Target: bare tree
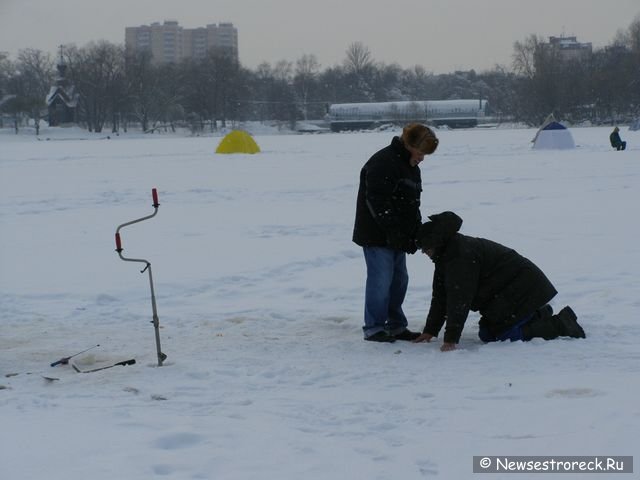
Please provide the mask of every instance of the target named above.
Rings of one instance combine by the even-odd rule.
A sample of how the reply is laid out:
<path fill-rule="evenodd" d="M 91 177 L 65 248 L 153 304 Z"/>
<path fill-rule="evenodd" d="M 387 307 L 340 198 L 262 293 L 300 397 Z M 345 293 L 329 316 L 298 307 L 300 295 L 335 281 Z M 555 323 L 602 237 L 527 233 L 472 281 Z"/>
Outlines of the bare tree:
<path fill-rule="evenodd" d="M 15 113 L 12 104 L 15 98 L 15 94 L 12 91 L 12 80 L 15 75 L 16 69 L 15 65 L 9 58 L 7 54 L 0 52 L 0 128 L 3 128 L 3 112 Z M 17 124 L 14 116 L 14 128 L 17 128 Z"/>
<path fill-rule="evenodd" d="M 269 97 L 272 107 L 272 111 L 275 115 L 275 119 L 282 122 L 287 122 L 291 128 L 294 128 L 297 117 L 297 111 L 295 103 L 295 96 L 293 86 L 293 66 L 291 62 L 286 60 L 281 60 L 277 62 L 272 71 L 273 79 L 269 93 Z"/>
<path fill-rule="evenodd" d="M 82 117 L 90 131 L 101 132 L 108 117 L 118 106 L 118 101 L 125 95 L 124 88 L 124 47 L 105 41 L 91 43 L 81 49 L 67 48 L 67 52 L 72 80 L 78 90 Z"/>
<path fill-rule="evenodd" d="M 148 132 L 151 119 L 155 117 L 154 109 L 157 105 L 156 98 L 158 94 L 159 86 L 159 78 L 156 67 L 152 64 L 152 57 L 151 52 L 143 50 L 135 53 L 127 52 L 125 64 L 126 92 L 129 107 L 127 109 L 140 124 L 143 131 Z"/>
<path fill-rule="evenodd" d="M 376 101 L 392 101 L 405 100 L 406 98 L 400 87 L 402 75 L 402 70 L 398 64 L 388 64 L 380 63 L 369 68 L 369 76 L 366 82 L 373 96 Z"/>
<path fill-rule="evenodd" d="M 226 122 L 229 120 L 233 122 L 237 120 L 239 112 L 239 103 L 242 87 L 240 80 L 240 69 L 239 65 L 234 58 L 222 51 L 216 50 L 212 52 L 212 58 L 215 64 L 213 80 L 216 98 L 215 100 L 217 117 L 221 122 L 222 126 L 226 128 Z"/>
<path fill-rule="evenodd" d="M 400 81 L 403 85 L 403 89 L 408 98 L 412 100 L 428 100 L 433 93 L 433 89 L 432 85 L 434 81 L 434 75 L 430 73 L 422 66 L 417 65 L 402 72 Z"/>
<path fill-rule="evenodd" d="M 514 52 L 512 56 L 513 64 L 513 69 L 516 74 L 529 78 L 533 78 L 536 73 L 535 58 L 536 60 L 536 52 L 540 50 L 543 40 L 535 35 L 531 35 L 522 42 L 516 41 L 513 46 Z"/>
<path fill-rule="evenodd" d="M 301 102 L 303 118 L 306 120 L 308 116 L 308 104 L 310 97 L 317 85 L 317 78 L 320 66 L 316 56 L 312 54 L 305 54 L 296 61 L 295 75 L 293 81 L 297 97 Z"/>
<path fill-rule="evenodd" d="M 358 41 L 350 44 L 346 51 L 346 58 L 344 62 L 345 69 L 350 72 L 360 76 L 367 73 L 367 72 L 374 64 L 370 49 L 361 42 Z"/>
<path fill-rule="evenodd" d="M 561 86 L 562 72 L 561 63 L 557 49 L 553 48 L 534 35 L 530 35 L 524 42 L 515 42 L 514 46 L 513 63 L 514 72 L 522 78 L 520 83 L 518 117 L 531 125 L 537 125 L 551 112 L 560 113 L 562 106 Z"/>
<path fill-rule="evenodd" d="M 211 118 L 209 103 L 209 81 L 204 62 L 189 60 L 182 63 L 181 67 L 183 71 L 183 75 L 182 90 L 183 100 L 192 133 L 200 132 L 204 130 L 205 124 Z"/>
<path fill-rule="evenodd" d="M 500 121 L 513 116 L 516 111 L 517 100 L 515 88 L 516 82 L 516 75 L 503 66 L 496 65 L 493 70 L 485 73 L 481 75 L 486 88 L 480 91 L 480 96 L 488 101 L 492 114 Z"/>
<path fill-rule="evenodd" d="M 628 30 L 628 47 L 630 48 L 632 56 L 631 77 L 629 84 L 630 90 L 630 100 L 635 107 L 635 111 L 632 113 L 636 116 L 640 115 L 640 14 L 635 17 Z"/>
<path fill-rule="evenodd" d="M 8 80 L 12 75 L 15 70 L 7 54 L 3 52 L 0 52 L 0 98 L 7 94 L 7 88 Z"/>
<path fill-rule="evenodd" d="M 592 82 L 592 91 L 595 95 L 596 115 L 599 120 L 614 123 L 620 121 L 628 111 L 634 94 L 631 88 L 634 76 L 630 50 L 625 45 L 611 45 L 597 52 L 594 56 Z"/>
<path fill-rule="evenodd" d="M 185 117 L 183 90 L 183 74 L 184 70 L 182 65 L 176 65 L 172 63 L 169 63 L 158 66 L 156 70 L 158 79 L 155 111 L 157 116 L 154 121 L 159 122 L 163 125 L 166 131 L 167 127 L 175 132 L 176 123 Z"/>
<path fill-rule="evenodd" d="M 17 62 L 15 66 L 17 70 L 14 80 L 14 92 L 17 97 L 16 107 L 33 119 L 36 135 L 39 135 L 40 121 L 46 113 L 46 97 L 53 82 L 54 75 L 53 62 L 50 55 L 39 50 L 31 49 L 26 49 L 19 52 Z"/>
<path fill-rule="evenodd" d="M 374 77 L 375 65 L 370 50 L 361 42 L 354 42 L 347 47 L 346 57 L 343 63 L 346 74 L 344 78 L 347 83 L 348 96 L 350 101 L 358 102 L 375 101 L 376 97 L 374 90 Z"/>

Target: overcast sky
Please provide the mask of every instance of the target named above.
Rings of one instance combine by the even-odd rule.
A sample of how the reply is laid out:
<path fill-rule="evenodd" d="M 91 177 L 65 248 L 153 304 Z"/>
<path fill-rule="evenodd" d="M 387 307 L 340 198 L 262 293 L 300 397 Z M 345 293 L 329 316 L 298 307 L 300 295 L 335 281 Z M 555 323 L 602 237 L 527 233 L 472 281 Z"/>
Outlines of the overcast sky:
<path fill-rule="evenodd" d="M 610 43 L 618 30 L 628 28 L 634 18 L 640 14 L 640 0 L 296 0 L 0 0 L 0 51 L 8 52 L 14 60 L 19 49 L 32 48 L 54 53 L 59 44 L 75 43 L 78 47 L 101 39 L 123 44 L 125 27 L 144 25 L 169 19 L 177 20 L 182 27 L 191 28 L 222 22 L 232 22 L 238 30 L 240 62 L 251 69 L 264 61 L 295 60 L 304 54 L 315 54 L 323 69 L 341 63 L 350 44 L 359 41 L 369 48 L 374 60 L 409 67 L 420 64 L 433 73 L 447 73 L 459 69 L 487 70 L 498 64 L 510 66 L 514 42 L 534 34 L 546 37 L 553 35 L 577 36 L 579 42 L 592 42 L 596 48 Z"/>

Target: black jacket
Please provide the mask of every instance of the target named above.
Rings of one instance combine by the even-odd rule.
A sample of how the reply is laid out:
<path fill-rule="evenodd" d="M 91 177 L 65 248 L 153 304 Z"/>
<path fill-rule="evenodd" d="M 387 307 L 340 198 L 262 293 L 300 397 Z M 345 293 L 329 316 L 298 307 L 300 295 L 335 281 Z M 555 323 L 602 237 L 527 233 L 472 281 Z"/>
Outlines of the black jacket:
<path fill-rule="evenodd" d="M 610 141 L 612 148 L 616 148 L 622 144 L 622 141 L 618 131 L 613 131 L 610 135 Z"/>
<path fill-rule="evenodd" d="M 421 225 L 420 196 L 422 191 L 421 174 L 419 167 L 412 167 L 409 162 L 410 154 L 398 137 L 394 137 L 390 145 L 375 153 L 366 163 L 361 170 L 353 237 L 353 241 L 360 246 L 389 246 L 396 248 L 398 244 L 414 245 L 416 230 Z M 411 249 L 401 248 L 407 252 Z"/>
<path fill-rule="evenodd" d="M 431 305 L 423 332 L 437 336 L 445 323 L 444 343 L 458 343 L 469 311 L 479 311 L 482 316 L 480 324 L 487 327 L 492 334 L 497 336 L 531 313 L 547 303 L 556 295 L 557 291 L 542 271 L 533 263 L 513 250 L 490 240 L 467 236 L 456 232 L 463 221 L 456 216 L 459 222 L 453 231 L 449 221 L 446 227 L 450 230 L 443 234 L 444 243 L 437 248 L 433 258 L 435 265 Z"/>

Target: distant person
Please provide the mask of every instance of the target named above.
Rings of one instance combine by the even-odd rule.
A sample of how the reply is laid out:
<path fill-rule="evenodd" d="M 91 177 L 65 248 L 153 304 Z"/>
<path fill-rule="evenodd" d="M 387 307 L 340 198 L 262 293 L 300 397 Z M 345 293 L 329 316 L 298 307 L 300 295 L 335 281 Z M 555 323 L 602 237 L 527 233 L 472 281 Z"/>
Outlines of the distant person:
<path fill-rule="evenodd" d="M 439 142 L 434 132 L 427 126 L 417 123 L 405 125 L 401 136 L 393 137 L 391 144 L 375 153 L 365 164 L 361 170 L 353 236 L 353 241 L 363 249 L 367 270 L 363 332 L 365 340 L 378 342 L 411 341 L 421 335 L 408 329 L 408 322 L 402 308 L 408 285 L 408 274 L 406 266 L 406 253 L 412 254 L 417 251 L 415 240 L 417 231 L 421 224 L 420 201 L 422 189 L 421 174 L 419 166 L 425 156 L 434 153 Z"/>
<path fill-rule="evenodd" d="M 613 131 L 610 135 L 610 140 L 611 146 L 617 150 L 618 151 L 627 149 L 626 148 L 626 141 L 622 141 L 619 132 L 619 128 L 616 126 Z"/>
<path fill-rule="evenodd" d="M 431 303 L 423 333 L 414 342 L 430 342 L 445 327 L 441 351 L 454 350 L 460 339 L 469 311 L 477 311 L 481 314 L 479 336 L 483 342 L 529 340 L 537 337 L 549 340 L 562 336 L 585 339 L 584 329 L 577 323 L 577 317 L 570 307 L 564 307 L 556 316 L 548 302 L 558 293 L 542 271 L 533 263 L 513 250 L 490 240 L 468 236 L 458 233 L 463 220 L 453 212 L 445 212 L 429 216 L 430 221 L 419 227 L 417 244 L 435 263 Z"/>

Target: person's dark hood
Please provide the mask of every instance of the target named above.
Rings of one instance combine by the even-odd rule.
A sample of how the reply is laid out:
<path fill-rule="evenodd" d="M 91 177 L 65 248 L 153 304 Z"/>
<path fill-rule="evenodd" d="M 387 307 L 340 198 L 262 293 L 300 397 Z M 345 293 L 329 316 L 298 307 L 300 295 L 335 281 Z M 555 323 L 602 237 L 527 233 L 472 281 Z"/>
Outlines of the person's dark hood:
<path fill-rule="evenodd" d="M 459 216 L 452 212 L 447 211 L 441 213 L 428 216 L 430 221 L 423 223 L 418 229 L 416 242 L 419 248 L 424 250 L 429 249 L 437 249 L 445 245 L 460 229 L 463 222 Z"/>

